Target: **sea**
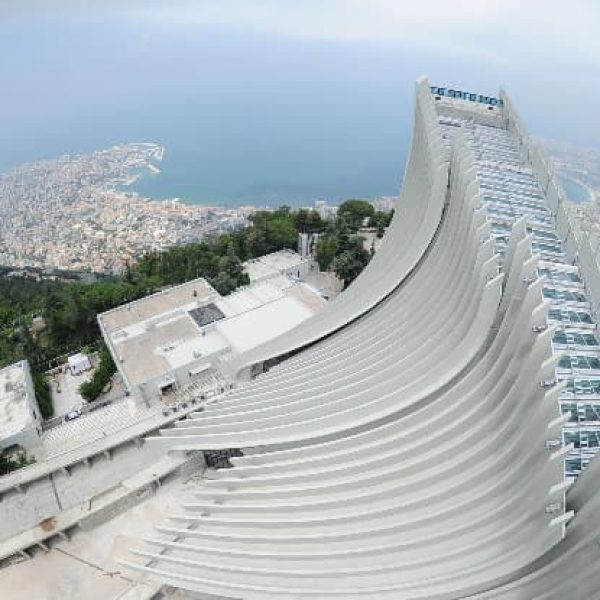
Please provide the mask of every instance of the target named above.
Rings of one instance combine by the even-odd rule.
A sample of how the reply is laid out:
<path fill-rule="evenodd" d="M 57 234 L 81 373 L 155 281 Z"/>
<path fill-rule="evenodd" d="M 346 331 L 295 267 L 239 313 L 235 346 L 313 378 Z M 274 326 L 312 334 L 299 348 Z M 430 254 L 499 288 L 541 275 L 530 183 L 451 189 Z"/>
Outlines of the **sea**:
<path fill-rule="evenodd" d="M 483 66 L 477 55 L 460 61 L 424 44 L 416 56 L 400 44 L 320 40 L 227 27 L 152 29 L 120 20 L 51 20 L 41 17 L 0 27 L 0 52 L 16 59 L 0 62 L 2 132 L 0 147 L 0 172 L 30 161 L 55 158 L 63 154 L 85 153 L 126 142 L 155 142 L 167 149 L 158 175 L 147 173 L 131 188 L 152 199 L 179 198 L 182 202 L 211 205 L 311 205 L 316 199 L 335 203 L 348 199 L 398 195 L 410 143 L 415 77 L 426 71 L 432 83 L 451 84 L 463 90 L 477 82 L 477 91 L 495 96 L 500 74 Z M 528 114 L 541 119 L 537 107 Z"/>
<path fill-rule="evenodd" d="M 319 198 L 334 203 L 355 197 L 371 199 L 399 194 L 410 137 L 414 79 L 419 73 L 408 58 L 371 45 L 354 46 L 214 31 L 137 39 L 135 31 L 114 26 L 107 44 L 107 31 L 89 26 L 80 31 L 72 28 L 59 33 L 36 29 L 5 33 L 4 43 L 19 60 L 19 70 L 0 65 L 0 79 L 12 85 L 13 94 L 0 98 L 0 112 L 10 116 L 3 121 L 3 141 L 0 145 L 0 172 L 25 162 L 77 153 L 84 153 L 126 142 L 155 142 L 166 148 L 158 175 L 146 174 L 131 188 L 149 198 L 179 198 L 182 202 L 210 205 L 310 205 Z M 45 53 L 31 51 L 46 39 Z M 39 93 L 39 89 L 52 89 L 52 93 Z"/>
<path fill-rule="evenodd" d="M 564 176 L 559 177 L 568 200 L 577 204 L 584 204 L 590 202 L 591 198 L 588 189 L 572 179 Z"/>

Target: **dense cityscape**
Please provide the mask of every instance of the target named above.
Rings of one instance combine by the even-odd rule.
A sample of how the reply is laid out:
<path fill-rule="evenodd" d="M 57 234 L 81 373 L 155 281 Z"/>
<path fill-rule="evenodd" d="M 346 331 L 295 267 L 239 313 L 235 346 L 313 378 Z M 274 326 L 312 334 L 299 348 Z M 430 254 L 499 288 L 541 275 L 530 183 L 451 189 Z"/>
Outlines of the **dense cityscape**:
<path fill-rule="evenodd" d="M 207 235 L 229 231 L 248 224 L 248 216 L 259 209 L 254 206 L 232 207 L 207 206 L 183 203 L 178 199 L 158 200 L 142 197 L 130 188 L 146 172 L 160 173 L 158 165 L 164 156 L 165 148 L 155 143 L 128 143 L 86 154 L 66 155 L 56 159 L 28 163 L 0 175 L 0 267 L 110 274 L 120 273 L 144 253 L 204 239 Z M 556 142 L 544 142 L 558 171 L 588 191 L 589 201 L 570 205 L 583 228 L 597 230 L 600 222 L 600 209 L 597 205 L 600 194 L 600 152 Z M 331 216 L 336 210 L 323 201 L 315 201 L 315 207 L 323 217 Z M 373 202 L 378 210 L 390 211 L 394 197 L 383 197 Z"/>
<path fill-rule="evenodd" d="M 26 164 L 0 176 L 0 265 L 20 268 L 31 267 L 50 270 L 87 271 L 98 273 L 119 273 L 142 253 L 202 239 L 208 234 L 232 229 L 247 222 L 246 218 L 254 208 L 220 208 L 185 204 L 175 201 L 151 201 L 127 189 L 146 170 L 159 171 L 155 163 L 162 159 L 164 148 L 152 143 L 128 143 L 88 154 L 66 155 L 59 158 Z"/>

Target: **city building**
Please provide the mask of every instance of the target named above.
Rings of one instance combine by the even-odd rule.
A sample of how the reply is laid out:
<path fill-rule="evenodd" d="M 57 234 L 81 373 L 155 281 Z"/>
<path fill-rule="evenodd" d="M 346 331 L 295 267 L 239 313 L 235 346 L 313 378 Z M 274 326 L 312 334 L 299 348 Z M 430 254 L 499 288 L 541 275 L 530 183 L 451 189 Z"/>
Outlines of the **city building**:
<path fill-rule="evenodd" d="M 294 253 L 281 252 L 251 261 L 245 265 L 253 283 L 227 296 L 223 297 L 202 278 L 162 291 L 99 315 L 99 322 L 102 333 L 130 394 L 136 398 L 146 400 L 176 390 L 207 374 L 220 372 L 231 358 L 289 330 L 323 308 L 326 302 L 314 289 L 295 279 L 305 271 L 307 262 Z M 291 273 L 294 280 L 284 274 Z"/>
<path fill-rule="evenodd" d="M 397 197 L 383 196 L 376 199 L 373 203 L 374 206 L 377 211 L 389 212 L 395 208 L 397 203 L 398 199 Z"/>
<path fill-rule="evenodd" d="M 232 230 L 249 223 L 247 217 L 258 209 L 254 207 L 213 207 L 179 202 L 177 198 L 157 201 L 141 196 L 130 188 L 146 169 L 156 174 L 159 170 L 155 163 L 163 160 L 164 148 L 154 143 L 129 143 L 83 155 L 66 155 L 54 160 L 45 160 L 19 166 L 0 177 L 0 264 L 14 268 L 13 276 L 38 276 L 41 271 L 51 276 L 67 272 L 92 279 L 97 274 L 119 274 L 138 260 L 141 255 L 204 239 L 208 235 Z"/>
<path fill-rule="evenodd" d="M 309 259 L 315 255 L 319 236 L 319 233 L 299 233 L 298 238 L 298 254 L 304 258 Z"/>
<path fill-rule="evenodd" d="M 28 361 L 21 361 L 0 370 L 0 449 L 9 450 L 21 449 L 27 451 L 31 451 L 39 445 L 42 428 L 42 420 L 39 408 L 36 400 L 34 386 Z"/>
<path fill-rule="evenodd" d="M 319 215 L 322 219 L 326 220 L 335 218 L 337 214 L 337 206 L 333 205 L 329 205 L 326 201 L 322 200 L 318 200 L 314 202 L 314 209 Z"/>
<path fill-rule="evenodd" d="M 569 225 L 560 188 L 543 157 L 533 147 L 509 99 L 432 86 L 423 77 L 417 81 L 412 146 L 396 214 L 380 250 L 350 288 L 301 326 L 239 355 L 228 365 L 239 377 L 239 386 L 148 442 L 167 451 L 227 451 L 231 468 L 206 471 L 205 480 L 151 537 L 145 537 L 122 564 L 148 581 L 179 589 L 182 598 L 210 597 L 261 600 L 340 599 L 349 600 L 482 599 L 592 600 L 600 591 L 599 553 L 600 463 L 597 457 L 576 481 L 567 462 L 575 449 L 565 431 L 578 431 L 564 407 L 568 393 L 576 407 L 588 388 L 577 380 L 594 381 L 596 365 L 594 329 L 578 325 L 595 321 L 600 277 L 583 238 Z"/>

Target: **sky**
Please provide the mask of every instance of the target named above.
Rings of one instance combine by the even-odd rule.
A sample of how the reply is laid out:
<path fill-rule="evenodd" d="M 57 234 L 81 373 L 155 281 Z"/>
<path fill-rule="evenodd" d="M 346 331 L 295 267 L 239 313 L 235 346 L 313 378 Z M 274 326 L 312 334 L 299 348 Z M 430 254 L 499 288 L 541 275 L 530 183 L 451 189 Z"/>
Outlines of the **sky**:
<path fill-rule="evenodd" d="M 600 149 L 600 123 L 596 108 L 600 87 L 600 2 L 593 0 L 477 0 L 400 2 L 396 0 L 239 0 L 0 0 L 0 117 L 4 134 L 0 140 L 0 171 L 25 161 L 71 152 L 88 151 L 123 141 L 157 141 L 173 148 L 172 178 L 164 177 L 165 186 L 197 167 L 206 187 L 200 196 L 251 197 L 253 193 L 327 193 L 338 185 L 347 190 L 373 187 L 373 194 L 394 191 L 408 144 L 414 78 L 425 72 L 433 84 L 492 95 L 502 86 L 509 92 L 532 134 Z M 381 189 L 368 183 L 381 177 Z"/>

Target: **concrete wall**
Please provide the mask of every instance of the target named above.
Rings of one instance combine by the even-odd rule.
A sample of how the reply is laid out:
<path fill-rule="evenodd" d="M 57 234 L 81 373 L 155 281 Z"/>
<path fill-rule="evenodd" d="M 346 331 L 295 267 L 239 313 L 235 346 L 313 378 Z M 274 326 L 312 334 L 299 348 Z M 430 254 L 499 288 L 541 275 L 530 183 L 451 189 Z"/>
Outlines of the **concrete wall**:
<path fill-rule="evenodd" d="M 123 480 L 136 474 L 142 469 L 151 465 L 165 454 L 164 450 L 148 444 L 138 447 L 132 443 L 113 450 L 111 459 L 105 456 L 95 457 L 88 468 L 85 463 L 81 463 L 70 469 L 70 475 L 65 472 L 58 472 L 49 477 L 34 482 L 24 487 L 22 492 L 14 491 L 4 494 L 0 503 L 0 541 L 7 539 L 23 531 L 36 526 L 39 522 L 64 510 L 71 508 L 104 491 L 119 484 Z"/>
<path fill-rule="evenodd" d="M 168 374 L 175 381 L 175 389 L 180 389 L 196 382 L 201 383 L 204 378 L 219 371 L 220 365 L 219 360 L 223 353 L 221 352 L 207 357 L 205 356 L 175 369 Z M 164 375 L 150 380 L 132 389 L 132 395 L 137 399 L 144 400 L 151 400 L 161 396 L 161 384 L 164 384 Z M 190 375 L 191 371 L 199 367 L 204 364 L 211 364 L 211 367 L 205 371 L 196 375 Z"/>
<path fill-rule="evenodd" d="M 5 540 L 21 532 L 34 526 L 45 519 L 54 515 L 61 510 L 53 490 L 52 481 L 48 478 L 36 481 L 27 487 L 24 492 L 13 491 L 3 494 L 0 504 L 0 513 L 2 517 L 0 521 L 0 541 Z"/>
<path fill-rule="evenodd" d="M 40 443 L 40 435 L 42 431 L 42 418 L 35 394 L 35 390 L 30 368 L 28 361 L 21 361 L 29 413 L 31 420 L 29 425 L 14 435 L 6 438 L 0 441 L 0 447 L 8 448 L 12 446 L 19 446 L 28 452 L 34 450 Z"/>
<path fill-rule="evenodd" d="M 405 213 L 396 215 L 382 250 L 348 291 L 358 304 L 351 309 L 340 301 L 338 312 L 324 311 L 311 321 L 332 334 L 298 353 L 233 394 L 182 421 L 156 442 L 180 450 L 261 447 L 262 452 L 231 459 L 235 467 L 207 473 L 207 481 L 160 530 L 173 536 L 146 542 L 126 565 L 156 581 L 198 592 L 265 600 L 320 599 L 369 600 L 487 598 L 574 598 L 590 600 L 594 595 L 520 593 L 519 588 L 503 595 L 487 594 L 505 580 L 521 576 L 528 565 L 539 565 L 562 540 L 571 513 L 565 513 L 561 450 L 551 452 L 562 425 L 557 400 L 562 390 L 554 381 L 556 358 L 552 353 L 553 330 L 545 327 L 547 307 L 526 226 L 513 228 L 501 275 L 479 186 L 474 156 L 463 133 L 446 146 L 452 163 L 438 195 L 427 196 L 439 181 L 434 151 L 442 147 L 437 119 L 424 119 L 431 100 L 428 89 L 418 89 L 411 157 L 404 186 Z M 428 220 L 420 233 L 434 236 L 428 243 L 415 234 L 409 237 L 419 257 L 408 276 L 393 270 L 409 253 L 400 249 L 406 238 L 398 224 L 406 221 L 415 232 L 419 216 Z M 376 281 L 394 286 L 373 306 Z M 280 345 L 306 344 L 307 336 L 290 333 Z M 440 223 L 437 210 L 422 214 L 424 203 L 436 208 L 447 199 Z M 264 446 L 289 443 L 303 444 L 273 452 Z M 332 331 L 341 318 L 345 327 Z"/>
<path fill-rule="evenodd" d="M 155 488 L 154 484 L 149 483 L 141 488 L 131 491 L 117 500 L 93 512 L 88 516 L 82 519 L 79 524 L 82 530 L 86 531 L 94 528 L 114 518 L 120 514 L 140 503 L 154 494 Z"/>
<path fill-rule="evenodd" d="M 63 510 L 69 508 L 118 484 L 123 480 L 136 474 L 141 470 L 161 458 L 166 453 L 158 451 L 149 444 L 145 444 L 138 448 L 133 443 L 113 450 L 111 459 L 102 455 L 94 458 L 89 467 L 82 463 L 78 464 L 71 472 L 71 476 L 61 471 L 53 476 L 57 493 L 61 503 Z"/>

